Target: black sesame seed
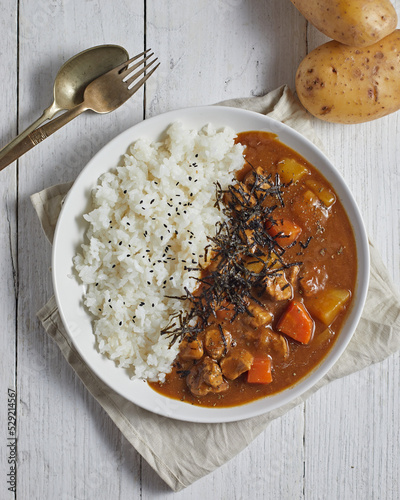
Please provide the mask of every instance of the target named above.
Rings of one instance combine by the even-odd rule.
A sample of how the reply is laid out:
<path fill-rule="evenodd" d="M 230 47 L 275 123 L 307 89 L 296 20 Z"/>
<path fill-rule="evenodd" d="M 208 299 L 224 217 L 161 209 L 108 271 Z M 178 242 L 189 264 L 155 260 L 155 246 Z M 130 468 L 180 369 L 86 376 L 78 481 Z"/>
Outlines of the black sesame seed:
<path fill-rule="evenodd" d="M 127 192 L 127 190 L 124 190 L 124 194 L 128 193 Z"/>
<path fill-rule="evenodd" d="M 120 327 L 122 325 L 122 321 L 120 321 L 119 324 Z"/>
<path fill-rule="evenodd" d="M 115 263 L 112 267 L 113 268 L 117 267 L 116 266 Z"/>
<path fill-rule="evenodd" d="M 122 241 L 120 241 L 119 243 L 120 247 L 122 245 Z"/>
<path fill-rule="evenodd" d="M 190 182 L 192 179 L 192 177 L 190 176 L 188 178 Z"/>

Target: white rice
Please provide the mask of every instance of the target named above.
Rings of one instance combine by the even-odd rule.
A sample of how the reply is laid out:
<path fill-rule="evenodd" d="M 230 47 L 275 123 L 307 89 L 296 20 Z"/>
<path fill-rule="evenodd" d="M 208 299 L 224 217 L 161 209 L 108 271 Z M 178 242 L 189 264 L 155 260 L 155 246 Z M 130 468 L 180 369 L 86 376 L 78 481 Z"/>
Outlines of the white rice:
<path fill-rule="evenodd" d="M 234 172 L 243 166 L 243 146 L 234 144 L 235 133 L 232 129 L 217 130 L 210 124 L 199 131 L 186 128 L 182 123 L 176 122 L 169 127 L 164 142 L 151 143 L 147 138 L 138 139 L 124 156 L 123 165 L 101 176 L 98 185 L 93 191 L 93 210 L 83 217 L 89 222 L 86 243 L 82 245 L 82 252 L 75 257 L 74 264 L 81 280 L 88 287 L 83 301 L 94 317 L 94 329 L 100 352 L 108 356 L 122 367 L 127 369 L 133 378 L 163 381 L 177 353 L 178 344 L 169 349 L 169 340 L 160 335 L 160 330 L 168 324 L 171 316 L 183 308 L 184 302 L 165 296 L 182 296 L 185 287 L 192 291 L 197 283 L 192 277 L 199 274 L 184 268 L 196 267 L 197 262 L 203 262 L 204 250 L 208 243 L 207 236 L 215 235 L 215 225 L 221 218 L 221 212 L 215 207 L 215 180 L 224 188 L 232 182 Z"/>

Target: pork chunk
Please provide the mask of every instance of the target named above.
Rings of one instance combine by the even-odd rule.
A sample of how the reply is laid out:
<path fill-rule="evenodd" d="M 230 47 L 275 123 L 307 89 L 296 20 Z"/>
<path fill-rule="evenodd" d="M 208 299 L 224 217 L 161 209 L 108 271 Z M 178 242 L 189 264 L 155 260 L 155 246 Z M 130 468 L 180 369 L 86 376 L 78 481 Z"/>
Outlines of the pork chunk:
<path fill-rule="evenodd" d="M 205 356 L 202 362 L 198 364 L 190 370 L 190 372 L 186 379 L 186 382 L 193 395 L 198 396 L 203 396 L 211 392 L 218 393 L 228 390 L 229 384 L 224 380 L 221 369 L 217 362 L 213 360 L 209 357 Z"/>
<path fill-rule="evenodd" d="M 230 347 L 232 339 L 230 332 L 225 329 L 221 329 L 217 326 L 212 326 L 207 329 L 205 336 L 204 346 L 206 351 L 211 358 L 218 360 L 224 355 L 226 355 Z"/>
<path fill-rule="evenodd" d="M 303 295 L 307 297 L 311 296 L 324 289 L 327 281 L 328 277 L 325 266 L 315 267 L 317 266 L 313 266 L 305 269 L 300 280 L 300 285 Z"/>
<path fill-rule="evenodd" d="M 291 284 L 288 281 L 283 271 L 282 272 L 274 276 L 267 277 L 265 281 L 265 290 L 267 294 L 272 300 L 276 301 L 280 301 L 292 299 L 293 291 Z"/>
<path fill-rule="evenodd" d="M 272 313 L 261 306 L 255 303 L 250 303 L 247 307 L 252 316 L 248 316 L 247 321 L 250 326 L 255 329 L 261 326 L 267 325 L 272 321 L 273 317 Z"/>
<path fill-rule="evenodd" d="M 256 181 L 257 175 L 258 177 L 258 183 L 257 188 L 265 190 L 271 188 L 271 184 L 264 180 L 265 176 L 265 172 L 264 171 L 261 167 L 258 167 L 254 170 L 252 170 L 247 173 L 244 180 L 244 183 L 247 187 L 252 188 Z"/>
<path fill-rule="evenodd" d="M 263 350 L 268 352 L 272 350 L 286 359 L 289 353 L 288 343 L 286 338 L 284 336 L 277 333 L 268 328 L 266 328 L 261 334 L 259 338 L 259 348 Z"/>
<path fill-rule="evenodd" d="M 203 345 L 202 341 L 198 339 L 192 340 L 184 338 L 180 345 L 180 358 L 185 361 L 201 359 L 204 353 Z"/>
<path fill-rule="evenodd" d="M 249 370 L 253 362 L 254 358 L 252 354 L 248 351 L 244 349 L 235 349 L 230 352 L 226 357 L 222 359 L 220 363 L 223 375 L 230 380 L 234 380 L 237 378 L 243 373 Z"/>

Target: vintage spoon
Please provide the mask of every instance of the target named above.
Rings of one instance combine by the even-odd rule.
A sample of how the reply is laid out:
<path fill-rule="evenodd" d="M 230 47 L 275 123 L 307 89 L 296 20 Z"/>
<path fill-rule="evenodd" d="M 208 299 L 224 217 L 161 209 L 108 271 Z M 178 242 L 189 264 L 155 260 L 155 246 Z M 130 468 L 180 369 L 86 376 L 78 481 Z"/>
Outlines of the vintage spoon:
<path fill-rule="evenodd" d="M 59 112 L 63 110 L 69 110 L 82 103 L 83 99 L 84 91 L 88 84 L 98 77 L 129 59 L 127 51 L 122 47 L 115 45 L 99 45 L 91 48 L 79 53 L 65 62 L 58 72 L 54 84 L 54 101 L 33 124 L 21 133 L 0 151 L 0 159 L 25 137 L 45 121 L 51 119 Z"/>
<path fill-rule="evenodd" d="M 33 131 L 24 138 L 5 155 L 0 157 L 0 171 L 12 162 L 44 140 L 80 114 L 88 110 L 91 110 L 97 113 L 108 113 L 116 109 L 127 101 L 147 80 L 152 75 L 159 65 L 159 63 L 149 71 L 147 70 L 158 60 L 156 58 L 148 62 L 146 61 L 155 54 L 145 55 L 152 49 L 148 49 L 116 67 L 94 80 L 85 88 L 83 101 L 79 104 L 46 124 Z M 142 59 L 129 68 L 130 64 L 141 57 Z M 141 67 L 138 71 L 132 74 L 132 72 Z"/>

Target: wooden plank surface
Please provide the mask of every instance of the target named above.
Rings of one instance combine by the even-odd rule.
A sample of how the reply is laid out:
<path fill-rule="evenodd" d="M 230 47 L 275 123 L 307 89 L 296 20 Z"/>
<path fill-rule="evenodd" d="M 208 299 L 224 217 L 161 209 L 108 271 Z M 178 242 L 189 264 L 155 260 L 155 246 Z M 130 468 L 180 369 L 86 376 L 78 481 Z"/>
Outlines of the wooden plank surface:
<path fill-rule="evenodd" d="M 73 180 L 93 154 L 117 134 L 146 117 L 186 106 L 209 104 L 233 97 L 259 95 L 287 82 L 293 90 L 295 69 L 305 53 L 326 39 L 307 23 L 288 0 L 207 0 L 191 2 L 176 0 L 169 2 L 108 0 L 52 2 L 24 0 L 5 2 L 0 13 L 0 63 L 3 68 L 0 102 L 0 140 L 4 143 L 14 135 L 18 124 L 20 131 L 32 122 L 51 101 L 53 80 L 61 64 L 80 50 L 102 43 L 121 43 L 131 54 L 151 46 L 163 63 L 145 89 L 113 114 L 101 116 L 86 113 L 19 160 L 18 172 L 15 165 L 0 173 L 1 204 L 0 247 L 3 264 L 0 317 L 3 328 L 0 403 L 2 450 L 0 457 L 1 499 L 14 497 L 7 489 L 7 388 L 18 388 L 18 499 L 194 499 L 204 498 L 351 499 L 396 499 L 400 497 L 399 355 L 330 385 L 274 423 L 234 460 L 180 493 L 174 494 L 130 445 L 88 393 L 39 324 L 34 314 L 52 294 L 50 271 L 50 245 L 45 241 L 29 200 L 31 194 L 53 184 Z M 354 193 L 369 232 L 397 284 L 400 278 L 399 253 L 400 113 L 359 126 L 344 126 L 313 121 L 329 155 Z M 400 0 L 394 1 L 395 6 L 400 13 Z"/>

